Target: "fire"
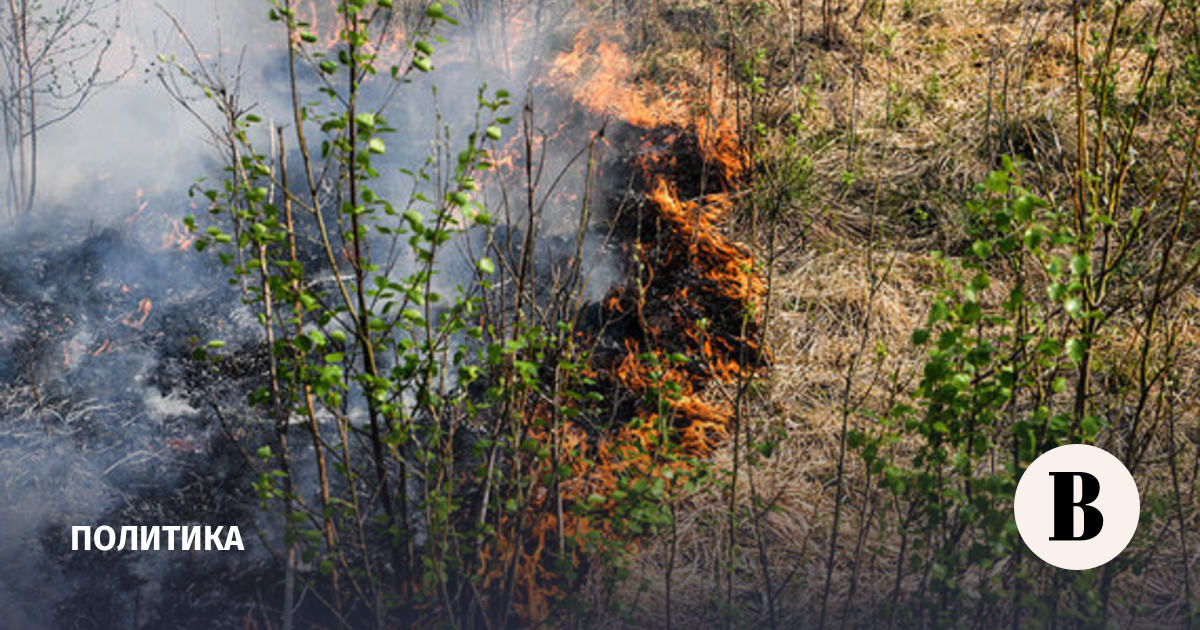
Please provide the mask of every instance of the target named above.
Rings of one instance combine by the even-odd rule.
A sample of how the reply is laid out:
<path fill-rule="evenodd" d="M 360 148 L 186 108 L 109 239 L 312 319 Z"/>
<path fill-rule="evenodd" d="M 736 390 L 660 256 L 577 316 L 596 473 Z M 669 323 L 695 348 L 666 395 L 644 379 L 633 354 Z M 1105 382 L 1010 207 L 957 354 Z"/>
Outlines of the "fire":
<path fill-rule="evenodd" d="M 731 434 L 735 412 L 726 404 L 709 402 L 707 392 L 714 386 L 747 378 L 769 358 L 761 347 L 754 305 L 766 292 L 750 250 L 724 236 L 720 223 L 735 206 L 731 192 L 747 169 L 733 118 L 712 115 L 723 108 L 711 98 L 708 113 L 694 113 L 695 91 L 678 84 L 664 90 L 633 80 L 634 65 L 615 41 L 623 35 L 615 26 L 606 39 L 593 30 L 579 34 L 571 50 L 558 56 L 544 82 L 552 89 L 568 89 L 575 104 L 601 120 L 617 120 L 640 131 L 642 138 L 638 163 L 644 179 L 644 201 L 650 216 L 642 219 L 642 241 L 630 244 L 630 256 L 646 263 L 637 282 L 613 290 L 602 305 L 611 316 L 636 319 L 640 335 L 625 339 L 625 355 L 605 369 L 610 379 L 640 399 L 672 382 L 678 389 L 662 409 L 641 409 L 638 421 L 597 436 L 566 421 L 551 429 L 544 420 L 549 410 L 527 419 L 526 434 L 542 443 L 561 443 L 572 475 L 558 487 L 565 505 L 584 505 L 594 494 L 606 499 L 598 508 L 603 512 L 622 477 L 661 477 L 668 470 L 687 475 L 686 456 L 707 457 Z M 568 537 L 597 532 L 614 540 L 609 523 L 564 509 L 563 523 L 543 500 L 534 500 L 529 516 L 535 522 L 525 541 L 499 541 L 490 553 L 500 558 L 518 549 L 519 613 L 528 620 L 543 620 L 549 615 L 551 602 L 566 592 L 545 551 L 561 530 Z M 697 191 L 694 198 L 681 197 L 681 183 L 691 190 L 701 178 L 675 157 L 694 150 L 720 191 Z M 683 458 L 663 458 L 662 445 L 669 441 Z M 503 577 L 489 574 L 487 582 Z M 688 362 L 672 358 L 684 354 Z"/>
<path fill-rule="evenodd" d="M 342 32 L 345 26 L 343 17 L 338 14 L 338 7 L 342 0 L 310 0 L 298 14 L 301 30 L 309 32 L 317 38 L 315 45 L 327 52 L 333 50 L 343 43 Z M 381 68 L 401 64 L 409 53 L 407 46 L 410 40 L 401 20 L 390 20 L 388 24 L 388 33 L 385 38 L 371 37 L 366 43 L 363 53 L 374 58 L 373 63 Z M 299 29 L 295 35 L 294 45 L 304 45 Z"/>
<path fill-rule="evenodd" d="M 167 251 L 171 250 L 180 251 L 185 251 L 190 249 L 194 244 L 196 240 L 196 235 L 189 232 L 179 219 L 172 219 L 170 222 L 170 229 L 162 235 L 162 243 L 160 247 L 160 251 Z"/>
<path fill-rule="evenodd" d="M 101 346 L 95 350 L 91 352 L 91 357 L 98 357 L 113 350 L 115 345 L 111 342 L 111 338 L 105 338 Z"/>
<path fill-rule="evenodd" d="M 145 197 L 143 188 L 137 188 L 135 196 L 137 203 L 136 210 L 125 219 L 128 224 L 133 224 L 142 214 L 147 208 L 150 202 Z"/>
<path fill-rule="evenodd" d="M 139 301 L 138 305 L 134 311 L 124 317 L 121 321 L 125 326 L 136 329 L 140 329 L 144 325 L 150 314 L 152 306 L 152 301 L 148 298 L 144 298 Z"/>
<path fill-rule="evenodd" d="M 735 119 L 720 100 L 684 83 L 659 87 L 635 79 L 636 65 L 618 42 L 625 37 L 618 25 L 581 32 L 570 50 L 556 57 L 537 85 L 566 98 L 599 124 L 611 120 L 640 134 L 637 162 L 645 217 L 627 254 L 645 265 L 643 270 L 630 272 L 638 279 L 612 291 L 602 304 L 608 315 L 634 322 L 622 355 L 591 367 L 597 380 L 604 379 L 641 400 L 672 382 L 678 391 L 660 408 L 638 410 L 636 417 L 602 434 L 564 419 L 554 424 L 547 419 L 560 416 L 547 400 L 523 418 L 522 435 L 540 444 L 557 444 L 563 456 L 554 464 L 570 471 L 556 489 L 545 485 L 533 489 L 527 511 L 507 517 L 525 526 L 496 529 L 520 533 L 519 541 L 501 534 L 478 552 L 491 572 L 481 576 L 485 589 L 507 584 L 507 559 L 516 557 L 514 605 L 520 618 L 535 623 L 549 618 L 553 604 L 569 590 L 551 553 L 559 536 L 578 538 L 594 533 L 616 542 L 611 521 L 575 508 L 593 504 L 592 496 L 603 498 L 592 514 L 614 513 L 611 497 L 623 478 L 677 478 L 688 474 L 687 456 L 706 457 L 734 431 L 734 410 L 723 402 L 712 402 L 711 389 L 749 377 L 765 360 L 753 306 L 766 290 L 750 250 L 724 236 L 720 225 L 735 205 L 731 193 L 747 169 Z M 305 9 L 306 29 L 318 38 L 311 46 L 331 50 L 343 45 L 338 34 L 342 27 L 328 0 L 311 0 Z M 374 64 L 383 67 L 410 55 L 402 33 L 365 53 L 379 55 Z M 515 171 L 522 158 L 515 135 L 491 160 L 497 171 Z M 162 250 L 188 249 L 196 239 L 175 219 L 163 237 Z M 151 301 L 143 298 L 135 311 L 120 320 L 126 327 L 141 329 L 150 315 Z M 529 457 L 522 462 L 536 479 L 557 477 L 549 460 Z M 682 155 L 695 158 L 711 176 L 703 178 L 680 163 Z M 575 132 L 564 122 L 542 142 L 555 142 Z M 717 190 L 693 190 L 701 179 L 714 183 Z M 663 457 L 666 443 L 684 458 Z M 560 516 L 554 505 L 555 490 L 564 506 Z M 565 203 L 577 201 L 579 195 L 566 192 Z M 146 209 L 139 192 L 139 208 L 131 221 Z M 342 249 L 344 259 L 354 263 L 350 250 Z M 582 564 L 581 550 L 570 560 Z"/>
<path fill-rule="evenodd" d="M 686 120 L 684 108 L 685 101 L 681 98 L 666 98 L 650 86 L 633 83 L 630 79 L 633 73 L 633 64 L 617 44 L 607 39 L 595 43 L 592 31 L 583 31 L 576 37 L 573 50 L 560 56 L 553 64 L 548 80 L 555 85 L 574 85 L 573 95 L 578 104 L 601 116 L 612 116 L 637 127 L 649 129 Z"/>
<path fill-rule="evenodd" d="M 129 214 L 125 220 L 127 224 L 132 225 L 136 223 L 145 216 L 153 216 L 155 221 L 165 221 L 169 226 L 161 235 L 160 251 L 174 250 L 183 251 L 190 249 L 196 240 L 196 236 L 188 232 L 180 219 L 172 218 L 166 212 L 158 211 L 147 214 L 146 211 L 151 203 L 146 196 L 144 189 L 138 188 L 135 193 L 136 206 L 134 211 Z"/>

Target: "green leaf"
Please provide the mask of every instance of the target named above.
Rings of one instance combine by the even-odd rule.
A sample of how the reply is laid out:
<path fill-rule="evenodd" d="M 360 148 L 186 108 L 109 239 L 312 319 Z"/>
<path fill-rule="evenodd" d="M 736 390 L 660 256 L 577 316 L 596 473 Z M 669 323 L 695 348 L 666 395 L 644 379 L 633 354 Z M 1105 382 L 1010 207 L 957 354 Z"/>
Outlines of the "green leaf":
<path fill-rule="evenodd" d="M 1081 254 L 1076 254 L 1071 258 L 1070 267 L 1073 275 L 1078 276 L 1084 275 L 1088 269 L 1088 261 L 1087 257 Z"/>
<path fill-rule="evenodd" d="M 993 171 L 986 177 L 985 187 L 988 192 L 997 193 L 1004 193 L 1008 191 L 1008 174 L 1002 171 Z"/>
<path fill-rule="evenodd" d="M 949 318 L 950 312 L 948 307 L 943 301 L 939 300 L 932 305 L 929 317 L 929 321 L 931 324 L 946 320 Z"/>
<path fill-rule="evenodd" d="M 372 113 L 362 113 L 355 116 L 355 121 L 358 126 L 365 129 L 374 129 L 376 122 L 376 116 Z"/>
<path fill-rule="evenodd" d="M 1061 301 L 1067 292 L 1067 287 L 1061 283 L 1054 283 L 1047 287 L 1047 292 L 1050 299 L 1055 302 Z"/>
<path fill-rule="evenodd" d="M 372 138 L 368 144 L 368 149 L 371 153 L 378 154 L 384 154 L 386 151 L 386 147 L 384 141 L 380 138 Z"/>
<path fill-rule="evenodd" d="M 495 264 L 489 257 L 482 257 L 476 264 L 477 269 L 483 274 L 490 275 L 495 272 Z"/>
<path fill-rule="evenodd" d="M 1081 421 L 1080 428 L 1085 438 L 1089 439 L 1093 438 L 1106 423 L 1103 418 L 1095 415 L 1087 415 Z"/>
<path fill-rule="evenodd" d="M 1027 194 L 1021 194 L 1013 201 L 1013 211 L 1018 220 L 1023 221 L 1031 220 L 1034 203 L 1031 197 Z"/>
<path fill-rule="evenodd" d="M 1067 342 L 1066 349 L 1068 357 L 1075 363 L 1079 363 L 1083 360 L 1086 350 L 1086 345 L 1081 339 L 1073 338 Z"/>
<path fill-rule="evenodd" d="M 488 126 L 485 130 L 486 135 L 493 140 L 500 140 L 502 137 L 502 130 L 497 126 Z"/>
<path fill-rule="evenodd" d="M 1044 241 L 1045 236 L 1043 232 L 1040 228 L 1035 226 L 1025 230 L 1024 235 L 1024 242 L 1026 246 L 1032 249 L 1038 249 Z"/>
<path fill-rule="evenodd" d="M 1074 296 L 1067 299 L 1064 303 L 1064 309 L 1072 319 L 1078 319 L 1082 312 L 1082 302 L 1079 297 L 1074 297 Z"/>

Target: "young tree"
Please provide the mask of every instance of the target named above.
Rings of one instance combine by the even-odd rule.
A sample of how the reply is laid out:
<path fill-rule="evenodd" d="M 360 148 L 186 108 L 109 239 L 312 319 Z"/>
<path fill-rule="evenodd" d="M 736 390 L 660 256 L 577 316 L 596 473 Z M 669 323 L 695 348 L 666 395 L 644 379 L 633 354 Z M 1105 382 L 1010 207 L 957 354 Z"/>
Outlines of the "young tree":
<path fill-rule="evenodd" d="M 132 66 L 111 74 L 106 73 L 105 60 L 113 46 L 112 34 L 118 29 L 117 0 L 4 0 L 0 7 L 0 110 L 3 116 L 4 147 L 7 163 L 6 205 L 10 214 L 20 219 L 32 211 L 37 190 L 39 133 L 46 128 L 69 117 L 81 109 L 98 90 L 119 80 Z"/>

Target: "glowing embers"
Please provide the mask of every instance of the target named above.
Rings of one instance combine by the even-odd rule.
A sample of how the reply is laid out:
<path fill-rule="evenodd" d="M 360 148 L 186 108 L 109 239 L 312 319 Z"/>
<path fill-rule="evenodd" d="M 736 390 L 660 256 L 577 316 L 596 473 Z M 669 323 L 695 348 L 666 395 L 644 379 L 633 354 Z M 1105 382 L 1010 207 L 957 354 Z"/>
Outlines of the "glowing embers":
<path fill-rule="evenodd" d="M 178 219 L 171 219 L 169 230 L 162 234 L 162 242 L 159 249 L 162 251 L 174 250 L 175 251 L 186 251 L 192 248 L 197 238 L 195 234 L 189 232 Z"/>
<path fill-rule="evenodd" d="M 124 317 L 121 321 L 125 326 L 136 329 L 141 329 L 145 323 L 149 316 L 152 308 L 152 301 L 148 298 L 144 298 L 139 301 L 137 308 L 132 312 Z"/>
<path fill-rule="evenodd" d="M 158 231 L 159 240 L 158 251 L 187 251 L 191 249 L 197 239 L 196 235 L 189 232 L 181 220 L 161 210 L 147 211 L 151 204 L 142 188 L 137 188 L 135 195 L 135 210 L 125 217 L 125 223 L 134 228 L 141 234 L 146 234 L 149 238 L 153 238 L 154 231 Z"/>
<path fill-rule="evenodd" d="M 112 351 L 115 347 L 111 341 L 111 338 L 106 337 L 100 347 L 91 352 L 91 357 L 97 357 L 108 352 Z"/>
<path fill-rule="evenodd" d="M 62 367 L 69 370 L 77 366 L 88 359 L 96 359 L 120 351 L 124 345 L 129 343 L 131 331 L 141 331 L 151 314 L 152 304 L 150 298 L 142 298 L 132 310 L 114 322 L 96 327 L 89 327 L 70 318 L 65 318 L 62 325 L 55 328 L 60 335 L 71 334 L 71 337 L 61 341 Z M 127 285 L 122 285 L 119 295 L 127 295 L 132 291 Z M 125 328 L 124 333 L 116 324 L 118 323 Z"/>

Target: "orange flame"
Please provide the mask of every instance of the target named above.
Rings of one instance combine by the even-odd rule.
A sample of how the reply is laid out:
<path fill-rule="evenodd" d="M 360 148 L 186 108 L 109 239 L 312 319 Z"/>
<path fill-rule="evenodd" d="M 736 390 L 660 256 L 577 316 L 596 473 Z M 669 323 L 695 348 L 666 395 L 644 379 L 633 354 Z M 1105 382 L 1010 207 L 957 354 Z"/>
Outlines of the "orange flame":
<path fill-rule="evenodd" d="M 695 175 L 675 173 L 677 143 L 691 137 L 721 187 L 734 189 L 746 163 L 733 118 L 693 113 L 688 106 L 696 101 L 687 85 L 674 85 L 665 90 L 632 80 L 634 65 L 613 40 L 596 38 L 595 30 L 578 35 L 572 50 L 557 57 L 544 82 L 569 90 L 575 103 L 596 116 L 616 119 L 644 131 L 640 165 L 651 187 L 645 193 L 659 238 L 650 237 L 632 246 L 639 261 L 647 261 L 637 289 L 615 289 L 603 303 L 610 315 L 635 313 L 643 339 L 627 338 L 625 356 L 608 369 L 612 379 L 640 399 L 670 383 L 677 385 L 677 395 L 668 397 L 665 423 L 657 410 L 642 409 L 639 420 L 597 437 L 567 421 L 552 428 L 544 421 L 550 412 L 543 409 L 526 419 L 526 434 L 541 443 L 559 443 L 571 474 L 557 488 L 565 505 L 582 505 L 594 495 L 604 498 L 599 511 L 614 509 L 609 499 L 623 477 L 662 477 L 667 470 L 687 474 L 686 457 L 672 460 L 659 457 L 666 437 L 682 455 L 708 457 L 730 434 L 733 413 L 726 405 L 707 402 L 704 392 L 714 383 L 732 382 L 750 375 L 767 357 L 759 345 L 756 320 L 742 331 L 728 321 L 739 320 L 766 291 L 749 250 L 724 236 L 719 224 L 735 204 L 728 191 L 681 200 L 675 178 Z M 550 614 L 551 602 L 565 593 L 545 549 L 561 533 L 568 537 L 597 532 L 614 541 L 612 522 L 565 510 L 560 524 L 558 514 L 544 505 L 551 491 L 535 492 L 526 516 L 534 522 L 523 541 L 499 540 L 487 554 L 495 558 L 517 554 L 518 613 L 527 620 L 543 620 Z M 691 359 L 691 365 L 680 365 L 659 348 L 661 341 Z M 696 312 L 726 321 L 710 330 L 697 323 Z M 541 476 L 551 477 L 547 462 L 530 461 Z M 504 577 L 498 574 L 485 575 L 485 583 L 498 584 Z M 611 29 L 615 39 L 621 36 L 619 28 Z"/>
<path fill-rule="evenodd" d="M 138 204 L 134 212 L 129 215 L 126 219 L 126 223 L 133 224 L 143 213 L 147 208 L 150 202 L 144 198 L 144 191 L 142 188 L 138 188 L 135 194 L 135 198 Z"/>
<path fill-rule="evenodd" d="M 137 308 L 131 313 L 120 320 L 125 326 L 136 329 L 140 329 L 145 323 L 150 314 L 152 306 L 152 301 L 148 298 L 144 298 L 139 301 Z"/>
<path fill-rule="evenodd" d="M 112 351 L 115 347 L 110 338 L 105 338 L 101 346 L 95 350 L 91 352 L 91 357 L 98 357 L 104 354 Z"/>
<path fill-rule="evenodd" d="M 176 250 L 177 251 L 186 251 L 192 247 L 196 240 L 196 236 L 188 231 L 178 219 L 172 219 L 170 223 L 170 231 L 163 233 L 160 251 Z"/>

